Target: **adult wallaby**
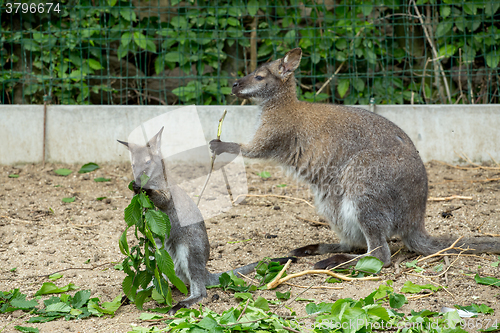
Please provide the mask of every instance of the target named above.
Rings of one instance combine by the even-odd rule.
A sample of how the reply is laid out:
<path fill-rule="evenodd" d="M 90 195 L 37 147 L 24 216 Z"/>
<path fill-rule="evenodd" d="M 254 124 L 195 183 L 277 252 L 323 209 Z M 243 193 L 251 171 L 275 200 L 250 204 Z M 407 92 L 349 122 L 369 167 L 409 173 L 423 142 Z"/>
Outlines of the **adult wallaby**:
<path fill-rule="evenodd" d="M 190 296 L 176 304 L 168 313 L 173 314 L 181 308 L 187 308 L 207 297 L 206 286 L 219 284 L 219 278 L 222 273 L 211 274 L 205 267 L 210 255 L 210 247 L 207 233 L 203 217 L 199 209 L 189 196 L 177 185 L 169 184 L 161 153 L 161 137 L 163 130 L 163 126 L 158 133 L 144 146 L 117 140 L 126 146 L 131 153 L 131 159 L 134 177 L 133 189 L 136 194 L 140 191 L 141 175 L 145 174 L 150 178 L 142 188 L 156 207 L 168 215 L 171 225 L 170 236 L 165 241 L 165 248 L 174 261 L 174 267 L 176 274 L 186 285 L 190 285 Z M 239 272 L 247 274 L 254 270 L 258 263 L 253 263 L 248 265 L 232 270 L 235 275 Z M 273 261 L 286 262 L 287 258 L 280 258 Z M 155 239 L 158 246 L 160 241 Z"/>
<path fill-rule="evenodd" d="M 408 249 L 420 254 L 428 255 L 451 245 L 455 239 L 432 238 L 426 231 L 424 222 L 428 188 L 426 171 L 418 152 L 410 139 L 398 126 L 381 116 L 359 108 L 337 105 L 302 102 L 297 99 L 294 72 L 299 66 L 302 54 L 301 48 L 294 48 L 282 58 L 262 65 L 254 72 L 238 80 L 233 84 L 232 93 L 240 98 L 249 99 L 261 106 L 260 123 L 252 140 L 247 145 L 213 140 L 209 143 L 211 150 L 217 154 L 227 152 L 235 154 L 241 152 L 244 157 L 272 159 L 282 165 L 292 174 L 310 185 L 318 212 L 323 215 L 340 238 L 340 244 L 315 244 L 292 250 L 289 255 L 300 256 L 344 252 L 365 249 L 384 262 L 385 267 L 390 265 L 391 255 L 387 240 L 394 235 L 400 236 Z M 482 237 L 463 239 L 456 245 L 472 249 L 468 253 L 488 252 L 500 253 L 500 238 Z M 316 264 L 314 268 L 327 268 L 339 265 L 355 257 L 355 255 L 335 255 Z"/>

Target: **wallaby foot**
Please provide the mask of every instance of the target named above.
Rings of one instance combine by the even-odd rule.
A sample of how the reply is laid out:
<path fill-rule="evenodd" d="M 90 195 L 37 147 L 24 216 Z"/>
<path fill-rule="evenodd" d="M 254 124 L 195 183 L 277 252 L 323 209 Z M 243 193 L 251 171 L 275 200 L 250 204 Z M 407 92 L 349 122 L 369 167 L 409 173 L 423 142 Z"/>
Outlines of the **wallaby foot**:
<path fill-rule="evenodd" d="M 354 252 L 358 252 L 364 249 L 354 247 L 346 244 L 312 244 L 306 246 L 295 249 L 289 252 L 287 256 L 293 256 L 300 257 L 316 255 L 331 253 Z"/>
<path fill-rule="evenodd" d="M 339 267 L 343 267 L 344 262 L 345 263 L 350 266 L 351 265 L 355 265 L 358 260 L 351 260 L 353 259 L 357 257 L 358 256 L 347 254 L 337 254 L 333 256 L 318 262 L 314 265 L 314 269 L 330 269 L 338 266 Z"/>

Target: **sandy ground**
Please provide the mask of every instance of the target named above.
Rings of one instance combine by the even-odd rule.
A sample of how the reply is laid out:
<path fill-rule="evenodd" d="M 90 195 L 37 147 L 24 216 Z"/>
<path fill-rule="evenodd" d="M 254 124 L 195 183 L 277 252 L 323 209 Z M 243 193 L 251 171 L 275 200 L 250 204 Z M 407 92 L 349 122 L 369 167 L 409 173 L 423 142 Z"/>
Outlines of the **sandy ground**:
<path fill-rule="evenodd" d="M 118 246 L 118 239 L 125 226 L 123 211 L 130 201 L 133 193 L 126 188 L 132 177 L 129 164 L 117 165 L 105 165 L 89 174 L 77 174 L 80 165 L 47 165 L 0 166 L 0 290 L 5 291 L 16 288 L 32 297 L 51 273 L 64 269 L 64 277 L 55 282 L 59 286 L 73 283 L 83 289 L 90 289 L 93 296 L 99 296 L 102 301 L 110 301 L 120 293 L 124 273 L 113 268 L 114 264 L 123 261 Z M 313 208 L 301 201 L 269 197 L 248 197 L 245 201 L 223 214 L 206 220 L 211 247 L 211 256 L 207 267 L 212 272 L 228 270 L 263 258 L 280 256 L 295 248 L 314 243 L 335 241 L 336 237 L 327 227 L 315 225 L 307 220 L 322 221 Z M 500 168 L 480 169 L 461 169 L 449 167 L 437 162 L 426 163 L 429 180 L 430 197 L 445 197 L 453 195 L 469 196 L 473 199 L 429 202 L 426 223 L 428 231 L 434 235 L 478 236 L 482 234 L 500 234 L 500 181 L 484 181 L 500 177 Z M 477 272 L 482 276 L 500 276 L 498 267 L 492 267 L 491 263 L 498 261 L 497 256 L 482 254 L 474 257 L 438 257 L 427 262 L 423 275 L 437 274 L 431 269 L 443 262 L 446 273 L 432 281 L 448 288 L 428 297 L 412 301 L 399 310 L 405 313 L 426 309 L 437 311 L 443 306 L 451 307 L 455 304 L 485 303 L 496 311 L 490 318 L 500 318 L 500 288 L 475 284 L 473 277 Z M 149 326 L 138 319 L 140 313 L 133 304 L 120 307 L 115 316 L 72 321 L 59 320 L 41 324 L 25 324 L 26 317 L 14 322 L 23 312 L 0 314 L 0 330 L 7 325 L 3 332 L 15 332 L 13 325 L 34 326 L 44 332 L 126 332 L 134 325 Z M 393 280 L 397 293 L 407 279 L 419 284 L 426 284 L 430 281 L 410 274 L 414 272 L 403 264 L 417 257 L 403 249 L 393 257 L 393 263 L 402 263 L 382 270 L 381 281 L 360 281 L 342 284 L 343 290 L 309 289 L 301 297 L 328 302 L 347 297 L 358 299 L 364 297 L 386 280 Z M 252 164 L 247 167 L 249 194 L 274 194 L 298 197 L 313 202 L 306 186 L 283 176 L 277 167 L 266 164 Z M 230 292 L 225 292 L 220 289 L 211 289 L 202 304 L 219 313 L 238 304 Z M 310 268 L 315 262 L 329 255 L 302 258 L 290 267 L 289 272 L 297 272 Z M 293 280 L 296 285 L 326 285 L 324 276 L 307 275 Z M 66 177 L 55 175 L 54 170 L 62 167 L 72 169 L 73 173 Z M 305 302 L 294 302 L 290 305 L 299 315 L 304 314 Z M 280 286 L 278 290 L 284 292 L 291 288 L 292 297 L 303 291 L 300 287 Z M 271 299 L 276 299 L 275 291 L 257 291 L 256 294 Z M 256 174 L 265 170 L 272 176 L 264 180 Z M 71 203 L 62 203 L 61 198 L 75 196 L 76 200 Z M 96 177 L 112 178 L 110 182 L 93 182 Z M 401 242 L 393 239 L 390 246 L 401 247 Z M 182 299 L 182 295 L 175 290 L 174 299 Z M 283 308 L 278 312 L 287 316 L 290 312 Z M 19 178 L 9 178 L 8 174 L 19 174 Z M 443 212 L 451 212 L 451 216 L 445 218 Z M 97 197 L 108 197 L 100 202 Z M 152 301 L 146 307 L 155 307 Z"/>

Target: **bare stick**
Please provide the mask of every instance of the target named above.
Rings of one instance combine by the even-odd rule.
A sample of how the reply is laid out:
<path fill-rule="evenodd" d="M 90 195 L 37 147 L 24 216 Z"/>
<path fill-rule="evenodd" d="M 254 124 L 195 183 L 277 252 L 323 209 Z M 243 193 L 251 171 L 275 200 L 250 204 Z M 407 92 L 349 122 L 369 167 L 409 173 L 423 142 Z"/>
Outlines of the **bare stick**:
<path fill-rule="evenodd" d="M 354 261 L 364 256 L 366 256 L 370 254 L 376 250 L 382 247 L 380 246 L 377 247 L 368 252 L 357 256 L 336 266 L 330 269 L 333 270 L 346 264 Z"/>
<path fill-rule="evenodd" d="M 243 310 L 239 316 L 237 320 L 237 322 L 239 321 L 244 314 L 248 306 L 250 299 L 250 297 L 247 301 Z"/>
<path fill-rule="evenodd" d="M 342 68 L 345 63 L 345 61 L 341 63 L 341 64 L 334 73 L 321 87 L 316 93 L 315 95 L 317 96 L 329 83 L 339 72 Z"/>
<path fill-rule="evenodd" d="M 435 59 L 439 58 L 438 57 L 438 54 L 435 46 L 425 25 L 421 15 L 416 4 L 414 0 L 413 0 L 413 4 L 418 18 L 422 26 L 422 28 L 431 47 L 432 52 Z M 451 105 L 451 102 L 452 104 L 450 91 L 444 70 L 440 61 L 437 61 L 437 64 L 443 77 L 443 79 L 446 90 L 448 96 L 448 100 Z"/>
<path fill-rule="evenodd" d="M 245 194 L 239 194 L 233 201 L 233 203 L 237 201 L 238 198 L 243 196 L 248 197 L 276 197 L 280 198 L 296 200 L 304 202 L 313 208 L 316 208 L 311 204 L 307 201 L 307 200 L 299 198 L 287 196 L 277 195 L 270 194 L 264 195 Z"/>
<path fill-rule="evenodd" d="M 324 274 L 346 281 L 353 281 L 357 280 L 361 281 L 372 280 L 378 280 L 381 278 L 377 277 L 370 277 L 356 278 L 352 278 L 342 274 L 331 272 L 333 271 L 327 270 L 307 270 L 297 273 L 291 274 L 279 280 L 276 286 L 277 286 L 291 279 L 302 276 L 310 274 Z"/>
<path fill-rule="evenodd" d="M 329 224 L 327 223 L 322 222 L 313 220 L 306 219 L 299 216 L 295 216 L 297 219 L 312 223 L 312 224 L 319 225 L 329 226 Z"/>
<path fill-rule="evenodd" d="M 279 283 L 278 282 L 281 278 L 290 265 L 292 261 L 293 260 L 289 259 L 282 269 L 276 276 L 272 281 L 267 284 L 267 289 L 271 289 L 276 287 Z"/>
<path fill-rule="evenodd" d="M 454 199 L 469 200 L 473 200 L 473 197 L 467 196 L 451 195 L 453 196 L 445 197 L 430 197 L 429 196 L 428 201 L 449 201 Z"/>
<path fill-rule="evenodd" d="M 429 281 L 434 284 L 438 286 L 443 288 L 443 290 L 447 292 L 449 294 L 454 298 L 456 298 L 454 294 L 447 290 L 446 287 L 440 284 L 433 281 L 427 277 L 423 275 L 412 273 L 406 272 L 405 274 L 414 276 L 422 278 Z"/>
<path fill-rule="evenodd" d="M 500 167 L 500 164 L 494 159 L 492 155 L 488 152 L 488 154 L 494 163 L 499 167 Z"/>
<path fill-rule="evenodd" d="M 329 286 L 306 286 L 293 284 L 289 282 L 285 282 L 282 284 L 288 285 L 293 287 L 302 288 L 319 289 L 333 289 L 337 290 L 339 289 L 343 289 L 343 287 L 341 286 L 337 287 Z"/>
<path fill-rule="evenodd" d="M 211 165 L 209 173 L 207 177 L 204 185 L 198 197 L 197 206 L 199 205 L 200 201 L 205 190 L 212 173 L 213 172 L 214 164 L 216 156 L 215 151 L 212 155 L 211 160 Z M 217 139 L 220 140 L 222 124 L 227 113 L 227 110 L 225 109 L 222 116 L 219 120 L 217 135 Z"/>
<path fill-rule="evenodd" d="M 419 262 L 423 261 L 425 260 L 439 255 L 442 254 L 442 253 L 452 249 L 458 249 L 454 246 L 465 236 L 460 236 L 455 242 L 448 247 L 439 251 L 435 253 L 425 257 L 418 260 L 416 261 Z"/>

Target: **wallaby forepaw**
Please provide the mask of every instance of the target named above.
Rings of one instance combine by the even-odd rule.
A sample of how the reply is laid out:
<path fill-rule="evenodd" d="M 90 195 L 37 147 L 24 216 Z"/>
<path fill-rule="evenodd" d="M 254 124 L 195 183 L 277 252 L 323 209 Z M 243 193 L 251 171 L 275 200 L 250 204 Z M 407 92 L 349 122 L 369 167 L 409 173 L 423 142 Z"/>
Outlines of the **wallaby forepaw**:
<path fill-rule="evenodd" d="M 310 245 L 298 248 L 291 251 L 287 254 L 287 256 L 291 256 L 300 257 L 315 255 L 320 254 L 318 251 L 319 247 L 319 244 L 312 244 L 314 245 Z"/>

